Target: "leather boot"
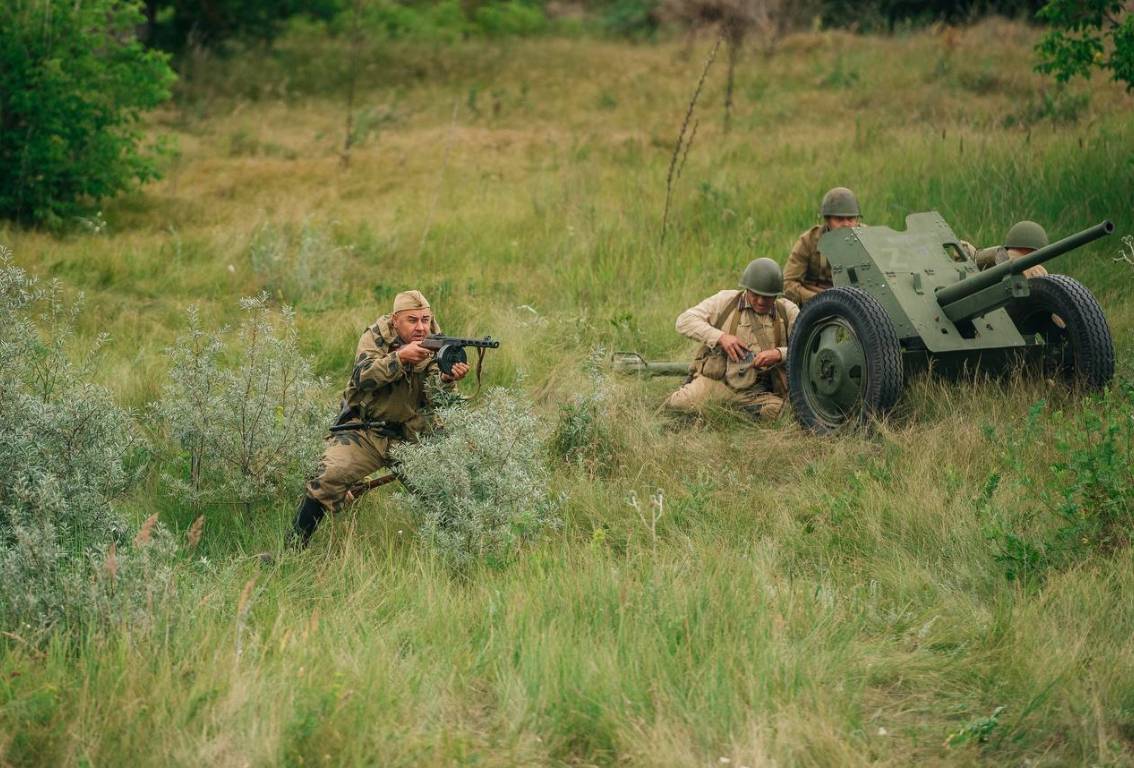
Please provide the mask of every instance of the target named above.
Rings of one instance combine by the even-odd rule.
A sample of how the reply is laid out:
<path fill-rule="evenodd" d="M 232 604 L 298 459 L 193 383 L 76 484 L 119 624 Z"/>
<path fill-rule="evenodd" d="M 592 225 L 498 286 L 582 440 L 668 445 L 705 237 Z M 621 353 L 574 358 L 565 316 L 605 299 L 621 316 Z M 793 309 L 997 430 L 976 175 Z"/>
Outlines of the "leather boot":
<path fill-rule="evenodd" d="M 297 511 L 292 530 L 288 535 L 288 545 L 295 548 L 305 548 L 319 523 L 326 513 L 325 509 L 322 504 L 306 495 L 302 501 Z"/>

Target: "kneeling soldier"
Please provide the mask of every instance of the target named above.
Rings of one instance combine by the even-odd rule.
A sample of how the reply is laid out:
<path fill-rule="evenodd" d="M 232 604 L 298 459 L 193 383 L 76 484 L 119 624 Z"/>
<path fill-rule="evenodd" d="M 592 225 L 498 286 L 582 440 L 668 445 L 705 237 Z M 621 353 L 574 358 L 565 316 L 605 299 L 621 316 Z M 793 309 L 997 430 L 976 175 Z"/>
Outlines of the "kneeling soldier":
<path fill-rule="evenodd" d="M 432 352 L 420 345 L 427 335 L 440 332 L 428 302 L 420 292 L 414 290 L 397 294 L 392 313 L 381 317 L 363 333 L 356 350 L 354 370 L 343 394 L 340 416 L 326 439 L 326 448 L 314 478 L 308 483 L 293 526 L 293 541 L 304 546 L 327 511 L 336 512 L 348 499 L 348 489 L 382 466 L 390 466 L 390 450 L 399 441 L 415 439 L 428 425 L 428 417 L 422 410 L 428 405 L 427 380 L 437 376 L 442 386 L 450 387 L 467 374 L 469 367 L 465 362 L 455 364 L 450 375 L 441 374 L 434 363 Z"/>
<path fill-rule="evenodd" d="M 1024 220 L 1013 225 L 1005 235 L 1004 244 L 983 249 L 972 254 L 979 268 L 983 270 L 1005 261 L 1017 259 L 1049 244 L 1047 233 L 1041 225 L 1032 221 Z M 1044 276 L 1049 273 L 1043 265 L 1036 265 L 1024 271 L 1023 275 L 1027 278 Z"/>
<path fill-rule="evenodd" d="M 845 187 L 836 187 L 828 191 L 822 199 L 820 209 L 823 222 L 812 227 L 800 235 L 790 253 L 784 270 L 785 292 L 786 297 L 801 306 L 833 286 L 832 270 L 829 262 L 819 249 L 819 242 L 822 235 L 831 230 L 857 226 L 861 223 L 861 210 L 855 194 Z"/>
<path fill-rule="evenodd" d="M 724 290 L 682 313 L 675 324 L 678 332 L 702 343 L 690 368 L 691 379 L 667 399 L 665 407 L 678 412 L 697 412 L 710 402 L 735 405 L 765 420 L 779 416 L 787 391 L 785 368 L 789 335 L 800 309 L 783 297 L 783 274 L 777 262 L 767 258 L 753 260 L 746 268 L 740 282 L 742 290 Z"/>

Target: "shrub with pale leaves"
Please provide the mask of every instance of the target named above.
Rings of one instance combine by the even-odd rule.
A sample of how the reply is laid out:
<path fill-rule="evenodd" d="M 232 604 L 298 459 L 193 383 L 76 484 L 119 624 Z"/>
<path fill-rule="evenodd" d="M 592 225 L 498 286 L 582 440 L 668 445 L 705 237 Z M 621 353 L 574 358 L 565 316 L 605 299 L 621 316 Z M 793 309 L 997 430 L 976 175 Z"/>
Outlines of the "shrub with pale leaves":
<path fill-rule="evenodd" d="M 165 482 L 170 492 L 191 504 L 236 504 L 248 511 L 256 504 L 296 493 L 321 454 L 321 436 L 333 418 L 323 381 L 314 376 L 309 362 L 299 349 L 294 314 L 287 307 L 273 313 L 266 294 L 240 301 L 246 316 L 235 334 L 225 328 L 215 331 L 204 330 L 195 307 L 188 310 L 189 329 L 169 351 L 171 370 L 160 400 L 153 406 L 176 440 L 174 473 L 166 473 Z"/>
<path fill-rule="evenodd" d="M 110 553 L 122 552 L 115 577 L 118 583 L 157 583 L 156 572 L 167 552 L 134 552 L 129 527 L 111 505 L 132 483 L 143 443 L 129 413 L 116 405 L 107 389 L 93 382 L 94 365 L 105 338 L 98 339 L 75 358 L 67 352 L 78 346 L 73 330 L 82 300 L 69 301 L 57 281 L 43 287 L 12 262 L 11 253 L 0 247 L 0 609 L 4 626 L 22 635 L 60 626 L 131 620 L 135 609 L 154 602 L 133 603 L 127 593 L 103 593 L 99 574 Z"/>
<path fill-rule="evenodd" d="M 411 492 L 400 494 L 399 499 L 419 517 L 421 537 L 447 561 L 461 569 L 480 559 L 496 565 L 512 559 L 524 544 L 538 539 L 548 529 L 558 527 L 561 499 L 549 490 L 549 475 L 541 460 L 545 450 L 540 439 L 540 426 L 528 401 L 502 388 L 494 388 L 475 406 L 451 405 L 438 409 L 437 415 L 443 427 L 421 442 L 403 444 L 392 452 Z"/>

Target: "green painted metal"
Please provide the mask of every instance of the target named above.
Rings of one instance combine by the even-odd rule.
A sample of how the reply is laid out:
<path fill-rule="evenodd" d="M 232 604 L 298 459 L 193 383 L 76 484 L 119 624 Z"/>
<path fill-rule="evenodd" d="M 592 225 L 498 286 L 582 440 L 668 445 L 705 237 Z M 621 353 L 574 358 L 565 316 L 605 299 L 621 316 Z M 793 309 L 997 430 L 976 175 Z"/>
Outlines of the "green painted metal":
<path fill-rule="evenodd" d="M 1027 269 L 1094 241 L 1113 232 L 1114 224 L 1108 220 L 1080 232 L 1069 236 L 1021 257 L 1003 262 L 967 280 L 962 281 L 941 290 L 937 297 L 940 304 L 945 306 L 991 285 L 1013 274 L 1021 274 Z"/>
<path fill-rule="evenodd" d="M 632 373 L 644 376 L 688 376 L 690 366 L 689 362 L 648 361 L 638 353 L 632 352 L 614 352 L 611 359 L 611 367 L 614 371 L 624 373 Z"/>
<path fill-rule="evenodd" d="M 860 401 L 866 367 L 865 353 L 861 343 L 846 319 L 831 317 L 815 326 L 807 339 L 800 340 L 806 350 L 808 394 L 812 406 L 821 417 L 832 423 L 842 422 Z"/>
<path fill-rule="evenodd" d="M 831 265 L 834 286 L 856 286 L 870 293 L 882 306 L 891 320 L 904 349 L 924 349 L 932 353 L 977 352 L 983 349 L 1025 346 L 1025 342 L 1004 309 L 994 309 L 975 323 L 958 325 L 943 312 L 935 297 L 937 290 L 978 274 L 978 267 L 966 255 L 958 237 L 938 213 L 933 211 L 907 215 L 905 231 L 899 231 L 883 226 L 863 226 L 829 231 L 820 240 L 820 249 Z"/>
<path fill-rule="evenodd" d="M 1025 269 L 1072 250 L 1113 231 L 1113 225 L 1107 221 L 1026 255 L 981 272 L 967 254 L 956 234 L 936 211 L 908 215 L 904 232 L 881 226 L 863 226 L 829 231 L 820 240 L 820 249 L 831 265 L 834 286 L 856 286 L 870 293 L 885 308 L 905 351 L 978 357 L 985 351 L 1021 348 L 1027 344 L 1003 307 L 1014 299 L 1028 296 L 1028 284 L 1019 276 Z"/>

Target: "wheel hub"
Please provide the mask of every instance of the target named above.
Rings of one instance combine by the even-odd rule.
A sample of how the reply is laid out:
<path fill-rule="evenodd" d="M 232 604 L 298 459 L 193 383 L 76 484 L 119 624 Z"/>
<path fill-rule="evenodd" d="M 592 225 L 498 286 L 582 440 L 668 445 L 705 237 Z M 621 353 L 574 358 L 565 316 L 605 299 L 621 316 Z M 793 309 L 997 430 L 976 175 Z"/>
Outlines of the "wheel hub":
<path fill-rule="evenodd" d="M 825 348 L 820 350 L 816 357 L 816 373 L 814 382 L 818 392 L 824 395 L 832 395 L 839 389 L 842 383 L 845 368 L 837 349 Z"/>

